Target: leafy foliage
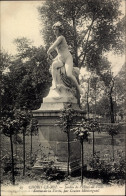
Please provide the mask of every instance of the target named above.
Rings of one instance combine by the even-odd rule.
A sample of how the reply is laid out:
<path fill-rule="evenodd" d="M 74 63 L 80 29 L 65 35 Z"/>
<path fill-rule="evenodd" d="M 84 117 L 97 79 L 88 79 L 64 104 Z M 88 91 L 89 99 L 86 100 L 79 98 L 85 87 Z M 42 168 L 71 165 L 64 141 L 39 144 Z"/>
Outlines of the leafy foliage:
<path fill-rule="evenodd" d="M 12 56 L 8 54 L 8 53 L 4 51 L 0 51 L 0 71 L 1 69 L 0 73 L 2 74 L 7 71 L 6 69 L 8 68 L 11 62 L 11 60 Z"/>
<path fill-rule="evenodd" d="M 72 125 L 74 117 L 75 117 L 75 112 L 72 108 L 71 106 L 73 105 L 69 104 L 66 104 L 64 109 L 62 110 L 60 115 L 59 118 L 58 122 L 62 130 L 67 133 L 69 130 L 68 128 Z"/>
<path fill-rule="evenodd" d="M 15 111 L 13 110 L 9 111 L 8 111 L 7 115 L 3 117 L 2 116 L 1 123 L 1 129 L 3 134 L 9 137 L 11 136 L 9 135 L 14 135 L 15 133 L 19 131 L 20 126 L 19 121 L 16 117 Z"/>
<path fill-rule="evenodd" d="M 90 127 L 91 132 L 93 132 L 98 131 L 96 132 L 100 133 L 100 126 L 98 122 L 99 121 L 97 121 L 94 119 L 89 119 Z"/>
<path fill-rule="evenodd" d="M 97 0 L 81 1 L 83 0 L 76 1 L 78 0 L 63 1 L 65 0 L 58 1 L 54 0 L 52 1 L 46 0 L 43 5 L 39 7 L 39 13 L 41 17 L 41 20 L 43 24 L 42 34 L 45 41 L 46 46 L 49 47 L 49 44 L 54 40 L 54 36 L 52 33 L 52 26 L 55 22 L 60 21 L 64 24 L 64 34 L 67 39 L 68 44 L 70 45 L 70 49 L 74 57 L 74 61 L 77 67 L 87 66 L 89 70 L 97 70 L 97 72 L 102 71 L 101 67 L 103 60 L 102 56 L 104 52 L 109 51 L 113 49 L 117 52 L 123 51 L 124 47 L 124 44 L 121 37 L 124 37 L 124 18 L 120 22 L 119 20 L 121 13 L 119 9 L 120 2 L 117 0 L 113 1 L 107 0 L 101 1 Z"/>
<path fill-rule="evenodd" d="M 126 103 L 126 88 L 125 84 L 126 78 L 126 71 L 125 73 L 126 67 L 126 63 L 124 63 L 121 69 L 117 75 L 115 79 L 115 84 L 114 95 L 116 100 L 117 106 L 116 110 L 117 110 L 118 113 L 121 117 L 123 120 L 123 117 L 126 113 L 125 107 Z"/>
<path fill-rule="evenodd" d="M 107 128 L 108 134 L 113 137 L 118 134 L 119 134 L 119 129 L 120 131 L 121 125 L 118 123 L 119 124 L 113 123 L 109 124 L 108 124 L 106 128 Z"/>
<path fill-rule="evenodd" d="M 9 109 L 12 107 L 22 108 L 24 106 L 28 108 L 29 109 L 35 109 L 39 108 L 42 101 L 42 98 L 47 95 L 49 86 L 51 85 L 51 76 L 49 72 L 49 67 L 47 61 L 47 57 L 44 48 L 40 47 L 41 48 L 31 47 L 28 44 L 27 48 L 26 46 L 21 46 L 25 48 L 21 49 L 20 47 L 20 52 L 19 52 L 17 57 L 11 59 L 11 62 L 8 67 L 10 71 L 5 75 L 6 74 L 3 75 L 2 80 L 3 85 L 2 86 L 2 110 Z M 17 43 L 22 44 L 22 40 L 17 40 L 16 44 Z"/>
<path fill-rule="evenodd" d="M 84 140 L 88 141 L 89 132 L 91 129 L 89 122 L 90 121 L 85 121 L 83 118 L 82 121 L 75 127 L 71 129 L 72 132 L 73 130 L 75 134 L 78 140 L 79 138 L 80 142 L 83 142 Z"/>
<path fill-rule="evenodd" d="M 25 106 L 23 109 L 23 110 L 18 109 L 17 111 L 16 109 L 16 116 L 20 123 L 20 127 L 24 129 L 29 125 L 31 117 L 32 117 L 32 115 L 30 111 L 26 110 Z"/>
<path fill-rule="evenodd" d="M 97 153 L 96 151 L 95 156 L 94 156 L 90 158 L 89 164 L 91 167 L 92 168 L 98 171 L 98 176 L 102 178 L 104 183 L 107 183 L 114 178 L 118 179 L 120 178 L 125 179 L 125 165 L 124 154 L 118 154 L 118 157 L 117 157 L 115 162 L 113 162 L 113 160 L 111 156 L 109 155 L 111 154 L 104 154 L 103 158 L 99 153 L 99 152 Z"/>

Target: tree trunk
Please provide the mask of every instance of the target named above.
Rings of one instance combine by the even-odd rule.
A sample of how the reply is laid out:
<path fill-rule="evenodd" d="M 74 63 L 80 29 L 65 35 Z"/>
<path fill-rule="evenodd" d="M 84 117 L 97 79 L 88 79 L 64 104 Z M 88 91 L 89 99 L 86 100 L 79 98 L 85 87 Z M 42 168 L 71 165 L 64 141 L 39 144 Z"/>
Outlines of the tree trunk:
<path fill-rule="evenodd" d="M 96 87 L 95 89 L 95 121 L 96 119 Z"/>
<path fill-rule="evenodd" d="M 85 60 L 87 52 L 87 48 L 90 35 L 92 28 L 91 27 L 93 26 L 94 20 L 94 16 L 89 30 L 88 35 L 86 42 L 85 49 L 83 50 L 85 50 L 82 62 L 81 63 L 80 68 L 82 66 Z"/>
<path fill-rule="evenodd" d="M 88 94 L 87 97 L 87 108 L 88 120 L 89 118 L 89 105 L 88 98 Z"/>
<path fill-rule="evenodd" d="M 110 111 L 111 119 L 111 123 L 115 123 L 114 116 L 114 107 L 113 103 L 112 94 L 110 94 Z"/>
<path fill-rule="evenodd" d="M 114 111 L 115 119 L 114 117 L 115 123 L 117 121 L 116 116 L 117 118 L 117 106 L 116 93 L 116 89 L 115 91 L 115 113 Z"/>
<path fill-rule="evenodd" d="M 67 131 L 68 147 L 68 154 L 67 167 L 67 173 L 68 177 L 70 173 L 69 171 L 69 167 L 70 163 L 69 165 L 70 161 L 70 143 L 69 139 L 70 141 L 69 136 L 69 127 Z"/>
<path fill-rule="evenodd" d="M 78 67 L 78 52 L 77 39 L 76 25 L 76 21 L 74 16 L 72 20 L 73 20 L 73 22 L 74 36 L 74 44 L 75 58 L 75 66 Z"/>
<path fill-rule="evenodd" d="M 25 174 L 25 129 L 23 129 L 23 177 Z"/>
<path fill-rule="evenodd" d="M 16 158 L 17 156 L 17 131 L 16 134 L 16 143 L 15 147 L 16 149 L 15 148 L 16 154 Z"/>
<path fill-rule="evenodd" d="M 83 147 L 83 141 L 81 141 L 81 184 L 83 187 L 83 169 L 84 165 L 83 160 L 83 152 L 84 154 Z"/>
<path fill-rule="evenodd" d="M 113 162 L 114 160 L 114 139 L 112 135 L 112 148 L 113 158 Z"/>
<path fill-rule="evenodd" d="M 10 133 L 10 138 L 11 148 L 11 152 L 12 166 L 12 180 L 13 186 L 15 184 L 15 180 L 14 169 L 14 163 L 13 150 L 13 146 L 12 135 Z"/>
<path fill-rule="evenodd" d="M 32 162 L 32 129 L 31 131 L 31 151 L 30 156 Z"/>
<path fill-rule="evenodd" d="M 95 148 L 94 135 L 94 130 L 93 133 L 93 157 L 95 153 Z"/>
<path fill-rule="evenodd" d="M 89 104 L 89 99 L 88 101 L 89 96 L 88 98 L 89 92 L 89 79 L 88 81 L 88 85 L 87 98 L 87 108 L 88 120 L 89 118 L 89 111 L 90 113 Z"/>
<path fill-rule="evenodd" d="M 111 123 L 115 123 L 114 114 L 114 107 L 112 95 L 113 91 L 114 84 L 114 80 L 112 80 L 112 83 L 110 89 L 110 113 L 111 119 Z"/>
<path fill-rule="evenodd" d="M 95 138 L 94 134 L 95 134 L 93 130 L 93 157 L 95 153 Z M 96 85 L 95 87 L 95 121 L 96 119 Z"/>

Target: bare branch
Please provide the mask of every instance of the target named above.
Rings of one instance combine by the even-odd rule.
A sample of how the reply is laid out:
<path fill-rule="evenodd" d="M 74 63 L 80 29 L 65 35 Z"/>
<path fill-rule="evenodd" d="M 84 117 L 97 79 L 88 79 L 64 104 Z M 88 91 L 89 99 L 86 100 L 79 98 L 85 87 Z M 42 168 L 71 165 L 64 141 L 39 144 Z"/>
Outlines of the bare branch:
<path fill-rule="evenodd" d="M 84 39 L 87 34 L 89 30 L 91 30 L 92 25 L 93 25 L 91 21 L 91 24 L 86 31 L 83 37 L 79 40 L 78 44 L 81 44 L 79 43 L 83 41 L 81 40 L 85 40 Z M 82 48 L 84 45 L 84 41 L 82 44 Z"/>
<path fill-rule="evenodd" d="M 81 66 L 85 60 L 86 55 L 87 51 L 88 40 L 89 40 L 90 35 L 93 24 L 95 19 L 93 15 L 93 18 L 88 32 L 88 36 L 86 42 L 85 51 L 83 59 L 80 66 L 81 68 Z"/>

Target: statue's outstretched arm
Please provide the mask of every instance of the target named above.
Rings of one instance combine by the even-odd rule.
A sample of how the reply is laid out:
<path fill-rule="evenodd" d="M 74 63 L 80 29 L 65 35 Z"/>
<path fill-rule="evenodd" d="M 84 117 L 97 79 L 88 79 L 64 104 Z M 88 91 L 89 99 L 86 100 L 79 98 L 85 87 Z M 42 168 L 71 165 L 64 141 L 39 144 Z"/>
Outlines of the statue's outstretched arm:
<path fill-rule="evenodd" d="M 48 55 L 60 44 L 63 39 L 62 35 L 61 37 L 60 35 L 57 39 L 48 50 L 47 53 Z"/>

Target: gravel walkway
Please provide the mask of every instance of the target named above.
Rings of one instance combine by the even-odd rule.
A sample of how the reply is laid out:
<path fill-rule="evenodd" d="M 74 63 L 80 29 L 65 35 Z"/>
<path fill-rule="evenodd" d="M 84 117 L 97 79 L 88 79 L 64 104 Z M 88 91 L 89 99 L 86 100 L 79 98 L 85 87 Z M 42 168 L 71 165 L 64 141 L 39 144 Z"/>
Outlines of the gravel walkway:
<path fill-rule="evenodd" d="M 50 181 L 44 180 L 38 181 L 32 180 L 34 181 L 27 181 L 24 179 L 19 182 L 14 186 L 7 182 L 1 185 L 1 196 L 23 196 L 30 195 L 28 196 L 36 195 L 34 196 L 54 195 L 58 195 L 56 196 L 63 195 L 87 195 L 85 196 L 92 195 L 101 195 L 99 196 L 106 195 L 121 195 L 121 196 L 125 195 L 125 185 L 120 185 L 110 184 L 108 185 L 102 184 L 101 180 L 97 179 L 90 179 L 84 178 L 83 188 L 81 185 L 80 180 L 79 178 L 70 178 L 69 180 L 63 181 Z"/>

